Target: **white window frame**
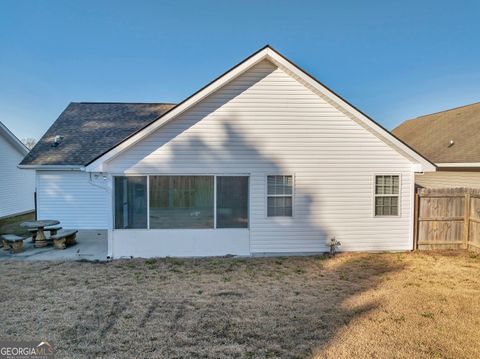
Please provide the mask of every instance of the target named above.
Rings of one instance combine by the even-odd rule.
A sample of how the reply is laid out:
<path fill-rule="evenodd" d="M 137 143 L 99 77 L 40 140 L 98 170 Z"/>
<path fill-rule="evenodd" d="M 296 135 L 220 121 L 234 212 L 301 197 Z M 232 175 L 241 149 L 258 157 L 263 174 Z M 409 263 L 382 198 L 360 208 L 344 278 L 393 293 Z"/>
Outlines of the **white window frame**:
<path fill-rule="evenodd" d="M 273 173 L 269 173 L 264 176 L 265 182 L 265 202 L 264 200 L 265 208 L 265 218 L 270 219 L 290 218 L 294 218 L 295 216 L 295 174 L 293 173 L 279 173 L 275 174 Z M 268 198 L 271 197 L 290 197 L 291 195 L 292 201 L 292 215 L 290 216 L 269 216 L 268 213 Z M 268 192 L 268 177 L 270 176 L 291 176 L 292 178 L 292 194 L 290 195 L 269 195 Z"/>
<path fill-rule="evenodd" d="M 240 230 L 250 230 L 251 222 L 251 173 L 228 173 L 224 174 L 222 173 L 218 174 L 206 173 L 152 173 L 145 174 L 129 173 L 127 174 L 123 173 L 112 173 L 110 177 L 112 181 L 111 194 L 112 202 L 112 230 L 120 230 L 124 231 L 133 230 L 152 230 L 150 227 L 150 176 L 209 176 L 213 177 L 214 187 L 214 226 L 211 228 L 198 228 L 194 230 L 233 230 L 231 229 Z M 137 229 L 128 228 L 120 229 L 115 229 L 115 177 L 147 177 L 147 228 Z M 217 228 L 217 220 L 216 216 L 217 212 L 217 177 L 229 177 L 227 176 L 236 177 L 247 177 L 248 181 L 248 205 L 247 207 L 248 211 L 247 215 L 248 225 L 246 228 Z M 176 228 L 173 230 L 184 230 L 181 228 Z M 164 230 L 162 229 L 152 229 L 155 230 Z M 293 214 L 293 207 L 292 212 Z"/>
<path fill-rule="evenodd" d="M 372 184 L 373 184 L 372 189 L 373 193 L 372 210 L 372 214 L 374 218 L 392 218 L 401 217 L 401 210 L 402 206 L 401 205 L 402 183 L 402 177 L 401 173 L 377 173 L 373 175 Z M 376 194 L 376 176 L 398 176 L 399 180 L 398 190 L 398 194 Z M 376 215 L 376 197 L 395 197 L 396 195 L 398 199 L 397 204 L 398 207 L 397 214 L 387 215 Z"/>

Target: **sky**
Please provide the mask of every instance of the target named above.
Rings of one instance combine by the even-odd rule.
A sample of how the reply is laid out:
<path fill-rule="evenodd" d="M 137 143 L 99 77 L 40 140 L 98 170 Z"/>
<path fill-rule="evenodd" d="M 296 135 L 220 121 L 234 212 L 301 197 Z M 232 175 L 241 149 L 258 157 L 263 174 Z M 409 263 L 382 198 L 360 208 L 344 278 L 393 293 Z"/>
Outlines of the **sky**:
<path fill-rule="evenodd" d="M 71 101 L 128 102 L 179 102 L 267 43 L 387 128 L 392 129 L 406 119 L 480 101 L 480 1 L 407 0 L 397 1 L 279 1 L 261 1 L 184 1 L 30 0 L 0 0 L 0 120 L 19 138 L 33 137 L 38 140 Z"/>

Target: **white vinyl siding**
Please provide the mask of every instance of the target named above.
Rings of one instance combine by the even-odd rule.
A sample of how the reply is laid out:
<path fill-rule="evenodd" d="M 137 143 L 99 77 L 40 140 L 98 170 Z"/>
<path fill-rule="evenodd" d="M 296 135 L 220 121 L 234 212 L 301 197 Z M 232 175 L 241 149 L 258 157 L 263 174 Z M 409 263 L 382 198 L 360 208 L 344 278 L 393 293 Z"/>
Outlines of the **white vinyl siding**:
<path fill-rule="evenodd" d="M 0 134 L 0 218 L 3 217 L 34 210 L 35 171 L 31 170 L 19 169 L 17 166 L 25 156 L 17 150 L 17 149 Z"/>
<path fill-rule="evenodd" d="M 38 219 L 51 219 L 60 220 L 62 228 L 79 229 L 105 229 L 110 228 L 112 213 L 112 201 L 108 187 L 109 182 L 102 177 L 79 171 L 37 171 L 37 195 Z"/>
<path fill-rule="evenodd" d="M 411 211 L 413 180 L 412 163 L 370 132 L 285 72 L 268 61 L 263 61 L 178 117 L 106 164 L 108 172 L 119 174 L 228 174 L 242 173 L 250 175 L 250 253 L 307 252 L 327 251 L 330 237 L 335 236 L 342 244 L 340 250 L 404 250 L 412 248 L 411 225 Z M 402 179 L 399 217 L 375 218 L 372 208 L 373 193 L 372 178 L 376 173 L 398 172 Z M 294 217 L 266 217 L 266 175 L 295 173 Z"/>

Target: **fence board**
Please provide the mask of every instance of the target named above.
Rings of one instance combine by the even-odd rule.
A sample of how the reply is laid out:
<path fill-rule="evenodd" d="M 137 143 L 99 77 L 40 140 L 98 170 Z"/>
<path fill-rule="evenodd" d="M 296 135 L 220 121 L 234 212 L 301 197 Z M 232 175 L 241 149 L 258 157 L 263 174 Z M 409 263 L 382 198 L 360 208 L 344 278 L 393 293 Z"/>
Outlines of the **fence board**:
<path fill-rule="evenodd" d="M 452 189 L 448 188 L 446 189 L 419 189 L 417 192 L 417 201 L 415 218 L 416 220 L 415 231 L 416 229 L 415 238 L 416 248 L 421 249 L 444 249 L 449 248 L 454 249 L 476 247 L 480 248 L 480 190 L 462 188 Z"/>
<path fill-rule="evenodd" d="M 480 223 L 472 221 L 470 221 L 470 232 L 469 241 L 467 242 L 472 243 L 478 245 L 480 245 Z"/>
<path fill-rule="evenodd" d="M 470 218 L 473 219 L 479 219 L 480 221 L 480 198 L 472 196 L 471 197 Z"/>

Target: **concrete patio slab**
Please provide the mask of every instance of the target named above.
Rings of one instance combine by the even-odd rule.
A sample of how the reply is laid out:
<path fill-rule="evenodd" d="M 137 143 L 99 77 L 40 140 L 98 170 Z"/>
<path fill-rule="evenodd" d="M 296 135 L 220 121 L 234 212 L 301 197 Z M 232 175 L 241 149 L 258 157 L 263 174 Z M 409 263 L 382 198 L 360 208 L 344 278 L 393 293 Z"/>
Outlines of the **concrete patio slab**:
<path fill-rule="evenodd" d="M 0 260 L 14 260 L 37 261 L 61 261 L 78 260 L 103 261 L 107 260 L 107 230 L 80 230 L 77 234 L 77 244 L 70 246 L 63 250 L 55 249 L 51 243 L 47 247 L 41 248 L 35 248 L 30 238 L 24 241 L 24 252 L 13 254 L 0 248 Z"/>

